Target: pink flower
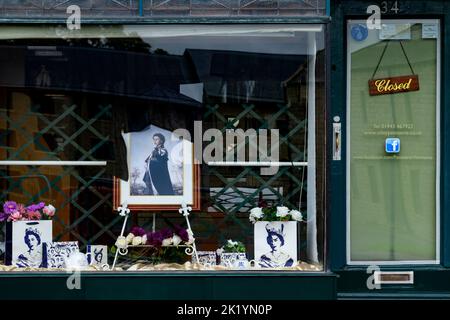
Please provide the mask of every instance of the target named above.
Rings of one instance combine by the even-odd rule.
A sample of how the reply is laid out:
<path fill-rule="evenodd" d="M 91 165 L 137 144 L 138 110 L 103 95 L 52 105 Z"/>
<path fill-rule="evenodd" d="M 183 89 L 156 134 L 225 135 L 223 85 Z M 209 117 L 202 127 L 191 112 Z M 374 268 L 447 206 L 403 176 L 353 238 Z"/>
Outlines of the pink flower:
<path fill-rule="evenodd" d="M 28 220 L 40 220 L 41 218 L 41 214 L 37 211 L 28 211 Z"/>
<path fill-rule="evenodd" d="M 43 213 L 49 217 L 53 217 L 55 214 L 56 210 L 54 206 L 50 205 L 43 207 Z"/>
<path fill-rule="evenodd" d="M 23 216 L 22 215 L 19 211 L 14 211 L 14 213 L 13 211 L 9 217 L 8 216 L 8 221 L 18 221 L 22 220 Z"/>
<path fill-rule="evenodd" d="M 17 211 L 23 215 L 25 215 L 27 211 L 24 205 L 22 204 L 18 204 L 17 207 Z"/>

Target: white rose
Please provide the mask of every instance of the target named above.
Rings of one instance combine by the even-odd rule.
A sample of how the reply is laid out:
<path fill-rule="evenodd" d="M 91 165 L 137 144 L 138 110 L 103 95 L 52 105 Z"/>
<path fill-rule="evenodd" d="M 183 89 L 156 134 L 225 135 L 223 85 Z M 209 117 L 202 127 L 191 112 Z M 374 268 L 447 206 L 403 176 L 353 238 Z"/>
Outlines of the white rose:
<path fill-rule="evenodd" d="M 127 246 L 127 241 L 125 237 L 123 236 L 119 236 L 116 241 L 115 245 L 117 246 L 115 247 L 122 248 L 126 248 Z"/>
<path fill-rule="evenodd" d="M 135 246 L 143 244 L 142 243 L 142 237 L 138 236 L 134 237 L 132 241 L 132 245 L 136 245 Z"/>
<path fill-rule="evenodd" d="M 257 207 L 255 208 L 254 208 L 250 210 L 250 214 L 256 218 L 261 218 L 264 214 L 262 208 Z"/>
<path fill-rule="evenodd" d="M 260 219 L 264 216 L 264 214 L 262 210 L 262 208 L 257 207 L 252 209 L 251 208 L 249 218 L 250 222 L 254 223 Z"/>
<path fill-rule="evenodd" d="M 135 236 L 133 235 L 135 234 L 129 233 L 126 238 L 127 243 L 130 244 L 132 243 Z"/>
<path fill-rule="evenodd" d="M 228 242 L 228 245 L 233 246 L 234 246 L 238 244 L 236 241 L 232 241 L 230 238 L 227 242 Z"/>
<path fill-rule="evenodd" d="M 147 235 L 143 235 L 142 238 L 141 243 L 142 241 L 143 246 L 144 245 L 146 244 L 148 239 L 147 240 Z"/>
<path fill-rule="evenodd" d="M 292 210 L 290 211 L 290 215 L 291 215 L 293 220 L 297 221 L 301 221 L 303 220 L 302 213 L 300 211 L 296 210 Z"/>
<path fill-rule="evenodd" d="M 182 241 L 182 239 L 177 235 L 175 235 L 172 237 L 173 245 L 178 246 Z"/>
<path fill-rule="evenodd" d="M 173 241 L 173 239 L 171 238 L 166 238 L 168 239 L 164 239 L 162 242 L 162 246 L 168 246 L 172 245 Z"/>
<path fill-rule="evenodd" d="M 276 216 L 281 218 L 286 217 L 289 213 L 289 209 L 286 207 L 277 207 L 277 211 Z"/>

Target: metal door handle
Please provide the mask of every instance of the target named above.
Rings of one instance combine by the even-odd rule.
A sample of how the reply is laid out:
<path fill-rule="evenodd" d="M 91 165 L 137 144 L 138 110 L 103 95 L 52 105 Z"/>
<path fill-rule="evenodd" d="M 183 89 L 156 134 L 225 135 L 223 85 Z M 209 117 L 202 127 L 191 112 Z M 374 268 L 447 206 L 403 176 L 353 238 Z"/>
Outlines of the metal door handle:
<path fill-rule="evenodd" d="M 333 160 L 336 161 L 340 161 L 341 159 L 341 141 L 342 143 L 341 136 L 341 123 L 333 123 Z"/>

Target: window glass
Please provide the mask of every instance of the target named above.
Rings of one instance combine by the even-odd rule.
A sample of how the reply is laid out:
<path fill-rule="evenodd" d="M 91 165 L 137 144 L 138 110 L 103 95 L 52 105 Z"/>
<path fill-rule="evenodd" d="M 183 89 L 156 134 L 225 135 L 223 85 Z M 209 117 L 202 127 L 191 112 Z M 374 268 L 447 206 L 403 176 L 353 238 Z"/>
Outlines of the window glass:
<path fill-rule="evenodd" d="M 439 86 L 440 26 L 438 20 L 383 20 L 382 30 L 368 30 L 361 21 L 348 21 L 348 113 L 349 217 L 349 245 L 348 256 L 349 262 L 362 263 L 373 261 L 389 263 L 404 262 L 438 262 L 439 198 L 438 178 L 439 174 Z"/>

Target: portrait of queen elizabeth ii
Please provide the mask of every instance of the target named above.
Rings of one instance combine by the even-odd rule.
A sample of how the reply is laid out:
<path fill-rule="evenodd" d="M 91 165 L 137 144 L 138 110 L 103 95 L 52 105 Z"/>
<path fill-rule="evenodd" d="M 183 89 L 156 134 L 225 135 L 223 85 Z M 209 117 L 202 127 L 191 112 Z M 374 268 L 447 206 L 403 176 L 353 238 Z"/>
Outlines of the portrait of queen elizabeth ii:
<path fill-rule="evenodd" d="M 266 222 L 262 221 L 255 224 L 255 261 L 259 267 L 266 268 L 278 268 L 291 267 L 295 265 L 297 258 L 297 248 L 296 244 L 297 240 L 296 233 L 296 223 L 270 222 Z"/>
<path fill-rule="evenodd" d="M 20 267 L 36 267 L 34 268 L 42 267 L 42 245 L 41 234 L 39 230 L 35 228 L 26 228 L 23 241 L 26 245 L 26 250 L 18 255 L 16 261 L 16 265 Z"/>
<path fill-rule="evenodd" d="M 131 186 L 130 191 L 131 196 L 178 196 L 183 194 L 183 144 L 181 140 L 173 136 L 171 132 L 155 126 L 152 126 L 141 132 L 131 134 L 130 139 Z"/>
<path fill-rule="evenodd" d="M 52 220 L 42 220 L 38 221 L 16 221 L 6 225 L 6 248 L 5 265 L 14 265 L 20 267 L 25 267 L 36 268 L 43 267 L 43 243 L 52 241 Z"/>
<path fill-rule="evenodd" d="M 122 203 L 126 202 L 131 210 L 143 211 L 148 210 L 169 211 L 178 210 L 181 205 L 185 203 L 192 206 L 193 210 L 200 210 L 200 183 L 199 166 L 193 162 L 193 143 L 174 132 L 153 125 L 149 126 L 141 131 L 122 134 L 127 150 L 129 177 L 128 181 L 121 180 L 116 177 L 114 188 L 114 207 L 118 208 Z"/>

